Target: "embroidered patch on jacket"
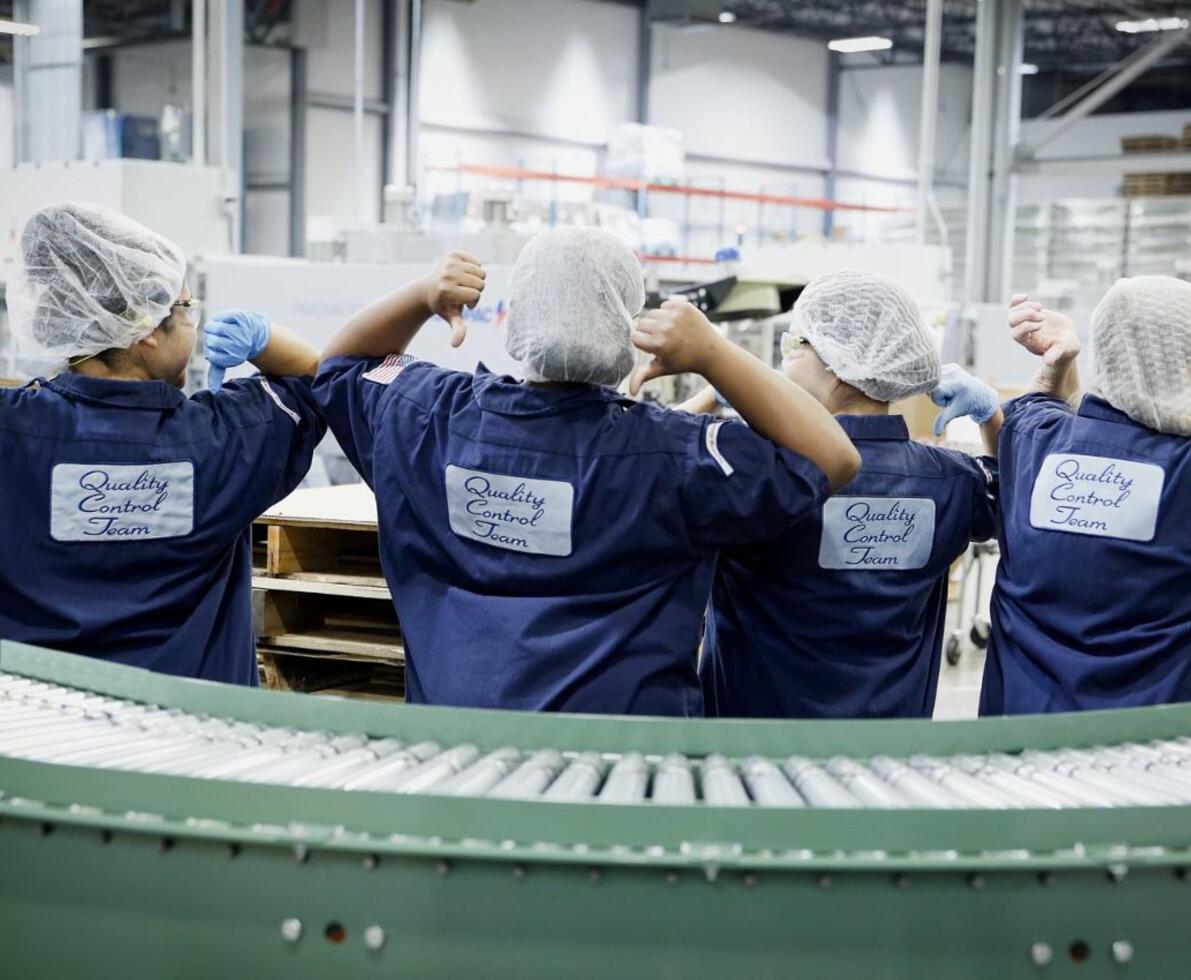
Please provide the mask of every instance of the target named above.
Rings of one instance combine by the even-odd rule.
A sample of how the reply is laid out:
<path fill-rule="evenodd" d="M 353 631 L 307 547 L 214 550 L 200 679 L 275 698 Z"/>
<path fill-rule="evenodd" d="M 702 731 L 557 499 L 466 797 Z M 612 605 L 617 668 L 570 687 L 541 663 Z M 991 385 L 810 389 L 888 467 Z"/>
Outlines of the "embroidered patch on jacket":
<path fill-rule="evenodd" d="M 132 465 L 83 464 L 59 464 L 53 467 L 51 485 L 51 536 L 57 541 L 101 541 L 122 543 L 184 536 L 192 531 L 194 522 L 194 466 L 189 460 L 175 462 Z"/>
<path fill-rule="evenodd" d="M 929 560 L 933 545 L 935 526 L 935 502 L 930 498 L 836 496 L 825 501 L 819 559 L 820 568 L 838 570 L 901 570 L 923 568 Z"/>
<path fill-rule="evenodd" d="M 529 554 L 564 556 L 571 554 L 574 489 L 569 482 L 525 478 L 485 472 L 449 465 L 444 473 L 450 526 L 454 534 L 491 546 Z"/>
<path fill-rule="evenodd" d="M 1089 455 L 1068 453 L 1047 455 L 1036 478 L 1031 496 L 1030 523 L 1034 528 L 1149 542 L 1154 537 L 1165 474 L 1162 468 L 1153 464 Z"/>
<path fill-rule="evenodd" d="M 408 365 L 417 362 L 417 358 L 407 354 L 391 354 L 375 367 L 362 375 L 363 379 L 380 384 L 387 385 L 392 383 Z"/>

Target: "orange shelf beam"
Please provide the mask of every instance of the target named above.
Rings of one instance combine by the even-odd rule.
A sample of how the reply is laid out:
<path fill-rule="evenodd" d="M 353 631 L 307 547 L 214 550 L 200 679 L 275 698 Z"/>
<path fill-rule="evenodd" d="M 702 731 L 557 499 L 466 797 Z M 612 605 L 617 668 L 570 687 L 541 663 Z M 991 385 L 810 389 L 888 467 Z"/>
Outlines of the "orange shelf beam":
<path fill-rule="evenodd" d="M 654 193 L 665 193 L 746 202 L 811 208 L 815 209 L 889 213 L 903 213 L 913 210 L 908 208 L 857 204 L 821 198 L 766 194 L 750 192 L 653 183 L 637 179 L 570 174 L 494 165 L 474 164 L 464 164 L 457 166 L 427 166 L 428 170 L 504 179 L 538 181 L 588 185 L 603 189 L 616 189 Z"/>
<path fill-rule="evenodd" d="M 677 255 L 669 255 L 642 253 L 638 252 L 638 257 L 641 262 L 664 263 L 673 263 L 691 265 L 705 265 L 714 266 L 718 262 L 713 258 Z"/>

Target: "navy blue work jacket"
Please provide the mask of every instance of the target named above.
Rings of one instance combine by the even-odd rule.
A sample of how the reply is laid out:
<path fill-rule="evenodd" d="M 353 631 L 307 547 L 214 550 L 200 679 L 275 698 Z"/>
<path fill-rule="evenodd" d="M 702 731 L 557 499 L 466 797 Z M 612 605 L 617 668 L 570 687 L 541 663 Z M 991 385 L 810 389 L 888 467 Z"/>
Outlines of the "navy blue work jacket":
<path fill-rule="evenodd" d="M 727 548 L 718 563 L 701 674 L 710 712 L 723 716 L 812 718 L 929 717 L 934 705 L 944 631 L 949 567 L 971 542 L 987 539 L 995 533 L 995 462 L 911 441 L 902 416 L 841 415 L 837 417 L 863 458 L 860 474 L 804 521 L 759 548 Z"/>
<path fill-rule="evenodd" d="M 992 635 L 987 657 L 980 705 L 981 714 L 1016 714 L 1149 705 L 1191 700 L 1191 438 L 1159 433 L 1135 421 L 1097 396 L 1086 394 L 1077 413 L 1060 400 L 1031 393 L 1007 404 L 999 451 L 1002 494 L 1001 556 L 992 606 Z"/>
<path fill-rule="evenodd" d="M 0 392 L 0 637 L 189 677 L 249 685 L 258 683 L 251 606 L 251 521 L 301 482 L 325 429 L 310 391 L 311 380 L 255 377 L 227 383 L 219 393 L 199 392 L 190 398 L 170 383 L 112 380 L 67 374 Z"/>
<path fill-rule="evenodd" d="M 800 455 L 779 449 L 744 426 L 635 403 L 599 386 L 533 387 L 479 369 L 473 376 L 399 356 L 380 361 L 335 357 L 323 362 L 314 390 L 335 435 L 378 498 L 382 560 L 406 642 L 406 695 L 409 702 L 537 710 L 690 716 L 704 713 L 695 663 L 716 550 L 732 541 L 763 539 L 799 521 L 829 490 L 824 473 Z"/>

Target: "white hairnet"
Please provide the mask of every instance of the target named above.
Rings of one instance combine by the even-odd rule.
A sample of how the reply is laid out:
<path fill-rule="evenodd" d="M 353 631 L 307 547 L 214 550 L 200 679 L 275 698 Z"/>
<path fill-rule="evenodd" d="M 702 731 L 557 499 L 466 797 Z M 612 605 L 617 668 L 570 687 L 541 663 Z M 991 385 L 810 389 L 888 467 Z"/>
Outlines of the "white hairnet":
<path fill-rule="evenodd" d="M 89 204 L 65 203 L 42 208 L 29 219 L 23 230 L 18 258 L 7 291 L 9 319 L 14 334 L 31 353 L 53 357 L 83 357 L 114 348 L 125 349 L 147 336 L 168 316 L 181 293 L 186 265 L 184 254 L 174 243 L 116 211 Z"/>
<path fill-rule="evenodd" d="M 938 351 L 914 300 L 894 279 L 880 274 L 856 271 L 841 271 L 818 276 L 805 287 L 793 309 L 794 329 L 801 331 L 818 356 L 835 375 L 873 399 L 886 402 L 929 391 L 938 383 L 941 367 Z"/>
<path fill-rule="evenodd" d="M 512 272 L 506 346 L 510 355 L 522 362 L 526 378 L 532 381 L 567 381 L 616 386 L 633 367 L 634 355 L 630 339 L 633 318 L 643 309 L 645 298 L 643 272 L 631 248 L 610 233 L 599 229 L 565 227 L 539 232 L 524 246 Z"/>
<path fill-rule="evenodd" d="M 1140 276 L 1118 280 L 1097 305 L 1090 320 L 1095 362 L 1096 386 L 1106 401 L 1135 420 L 1164 433 L 1191 436 L 1191 283 L 1165 276 Z"/>

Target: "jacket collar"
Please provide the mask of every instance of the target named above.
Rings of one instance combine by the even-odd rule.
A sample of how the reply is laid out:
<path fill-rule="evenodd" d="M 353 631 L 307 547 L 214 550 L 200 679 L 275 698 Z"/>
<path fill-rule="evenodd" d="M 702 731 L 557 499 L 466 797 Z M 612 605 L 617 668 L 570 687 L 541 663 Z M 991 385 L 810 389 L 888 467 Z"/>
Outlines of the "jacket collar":
<path fill-rule="evenodd" d="M 1141 423 L 1135 420 L 1125 413 L 1115 408 L 1100 396 L 1088 393 L 1084 395 L 1077 414 L 1082 417 L 1108 421 L 1135 427 L 1146 427 Z"/>
<path fill-rule="evenodd" d="M 52 389 L 70 400 L 83 401 L 110 406 L 157 410 L 174 408 L 186 401 L 186 395 L 175 386 L 163 381 L 135 381 L 100 378 L 64 371 L 49 381 L 38 379 L 40 384 Z"/>
<path fill-rule="evenodd" d="M 631 405 L 632 401 L 623 397 L 613 390 L 599 385 L 583 385 L 572 388 L 558 389 L 534 387 L 518 381 L 510 376 L 493 374 L 481 362 L 475 372 L 473 387 L 475 400 L 482 410 L 509 416 L 547 416 L 559 414 L 593 403 L 619 403 Z"/>
<path fill-rule="evenodd" d="M 900 415 L 854 415 L 842 414 L 835 417 L 850 439 L 889 441 L 909 441 L 909 433 L 904 417 Z"/>

